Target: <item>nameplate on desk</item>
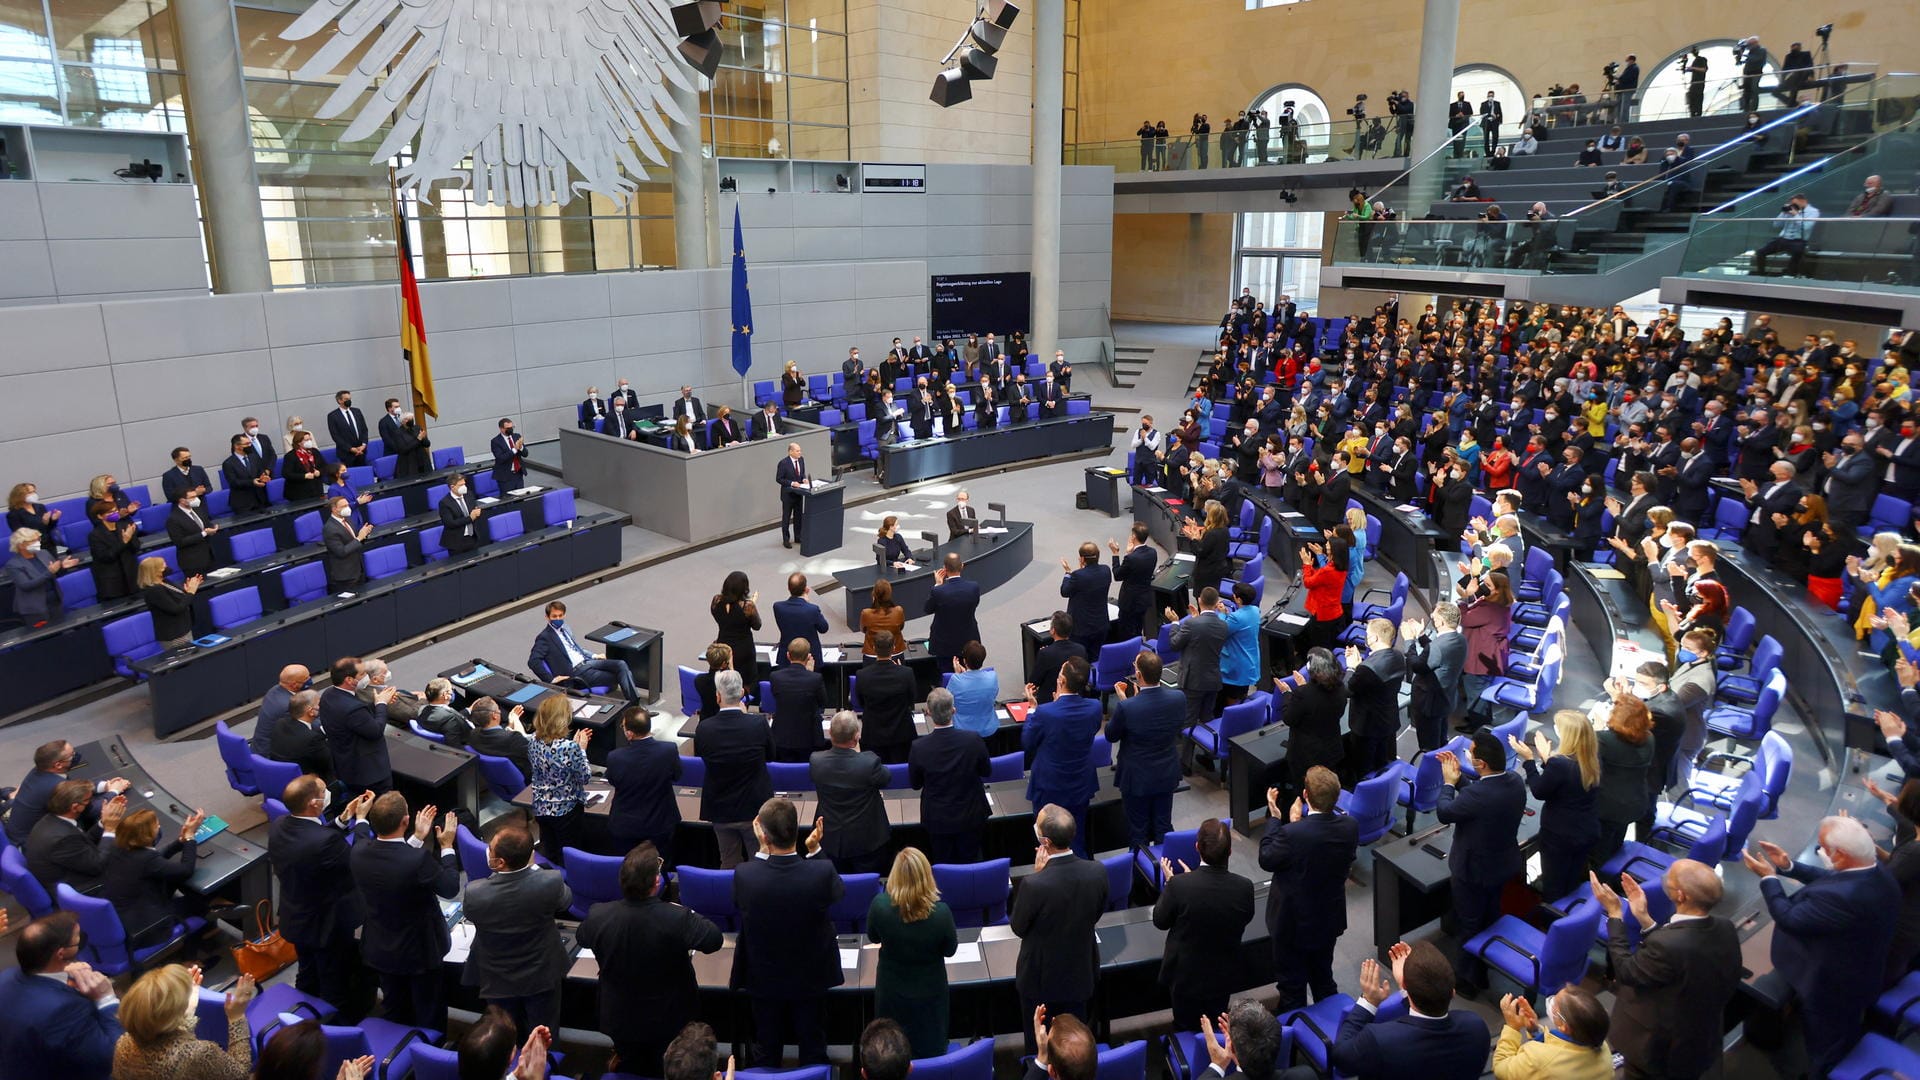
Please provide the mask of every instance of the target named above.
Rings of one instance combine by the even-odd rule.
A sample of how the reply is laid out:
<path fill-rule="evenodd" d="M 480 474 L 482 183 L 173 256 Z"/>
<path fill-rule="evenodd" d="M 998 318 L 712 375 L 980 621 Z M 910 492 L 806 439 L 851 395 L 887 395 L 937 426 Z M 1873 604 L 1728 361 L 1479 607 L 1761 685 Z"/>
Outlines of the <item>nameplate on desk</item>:
<path fill-rule="evenodd" d="M 193 644 L 202 647 L 210 647 L 223 644 L 230 640 L 229 636 L 218 634 L 210 634 L 193 640 Z"/>
<path fill-rule="evenodd" d="M 506 701 L 517 704 L 524 704 L 547 692 L 547 688 L 537 684 L 529 684 L 504 697 Z"/>
<path fill-rule="evenodd" d="M 528 485 L 507 492 L 512 495 L 521 496 L 535 494 L 545 489 L 537 485 Z"/>
<path fill-rule="evenodd" d="M 610 644 L 617 643 L 631 637 L 637 632 L 634 628 L 628 627 L 623 627 L 604 637 L 603 641 Z"/>
<path fill-rule="evenodd" d="M 1006 534 L 1008 530 L 1004 528 L 995 526 L 983 526 L 978 529 L 979 535 L 1002 535 Z"/>
<path fill-rule="evenodd" d="M 211 580 L 222 580 L 243 573 L 240 568 L 230 566 L 213 570 L 207 573 L 205 577 Z"/>
<path fill-rule="evenodd" d="M 475 664 L 471 671 L 463 674 L 457 674 L 451 677 L 451 681 L 462 686 L 471 685 L 493 674 L 492 669 L 485 664 Z"/>

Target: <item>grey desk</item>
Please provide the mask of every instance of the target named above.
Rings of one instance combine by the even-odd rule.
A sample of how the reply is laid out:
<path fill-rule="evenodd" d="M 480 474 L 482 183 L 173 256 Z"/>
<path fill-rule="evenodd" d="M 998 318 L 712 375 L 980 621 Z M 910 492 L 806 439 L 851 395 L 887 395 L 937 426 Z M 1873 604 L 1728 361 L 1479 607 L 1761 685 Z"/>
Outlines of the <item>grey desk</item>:
<path fill-rule="evenodd" d="M 526 709 L 526 725 L 531 731 L 533 715 L 546 698 L 556 696 L 565 699 L 573 713 L 572 726 L 590 728 L 594 733 L 586 749 L 590 763 L 604 764 L 607 756 L 623 739 L 623 733 L 616 720 L 627 704 L 624 698 L 586 693 L 582 688 L 558 686 L 500 664 L 477 658 L 438 673 L 453 685 L 457 699 L 464 705 L 482 696 L 489 697 L 499 704 L 504 714 L 519 705 Z"/>
<path fill-rule="evenodd" d="M 572 427 L 558 429 L 568 480 L 585 499 L 629 513 L 637 526 L 689 542 L 703 542 L 734 533 L 777 524 L 781 513 L 780 487 L 775 482 L 776 469 L 789 443 L 799 443 L 809 472 L 822 480 L 832 475 L 829 431 L 782 417 L 783 434 L 767 440 L 741 442 L 722 448 L 689 454 Z"/>
<path fill-rule="evenodd" d="M 1089 509 L 1104 513 L 1111 517 L 1120 516 L 1119 493 L 1120 483 L 1127 478 L 1126 470 L 1104 466 L 1096 466 L 1085 469 L 1085 491 Z"/>
<path fill-rule="evenodd" d="M 895 602 L 905 609 L 909 618 L 919 618 L 935 584 L 934 573 L 949 553 L 958 553 L 965 565 L 963 576 L 978 583 L 984 593 L 1014 579 L 1032 560 L 1032 522 L 1009 521 L 1002 523 L 981 521 L 982 527 L 1003 527 L 1006 532 L 990 535 L 966 535 L 933 548 L 928 561 L 912 571 L 886 571 Z M 871 605 L 873 585 L 884 574 L 879 566 L 871 565 L 833 573 L 844 589 L 845 616 L 849 626 L 860 626 L 860 612 Z"/>
<path fill-rule="evenodd" d="M 1454 836 L 1452 824 L 1434 824 L 1405 835 L 1382 840 L 1372 845 L 1375 868 L 1372 903 L 1374 939 L 1378 958 L 1385 963 L 1388 948 L 1413 931 L 1451 910 L 1451 882 L 1446 857 Z M 1527 809 L 1517 832 L 1523 856 L 1530 857 L 1536 846 L 1539 823 L 1539 803 L 1529 795 Z"/>
<path fill-rule="evenodd" d="M 1058 455 L 1111 447 L 1113 439 L 1113 415 L 1095 411 L 1088 414 L 966 431 L 951 437 L 902 441 L 880 447 L 877 466 L 882 484 L 891 487 L 947 475 Z"/>
<path fill-rule="evenodd" d="M 607 656 L 627 663 L 638 687 L 644 691 L 644 698 L 649 704 L 659 701 L 666 688 L 663 678 L 662 631 L 614 620 L 586 634 L 586 639 L 603 645 Z"/>

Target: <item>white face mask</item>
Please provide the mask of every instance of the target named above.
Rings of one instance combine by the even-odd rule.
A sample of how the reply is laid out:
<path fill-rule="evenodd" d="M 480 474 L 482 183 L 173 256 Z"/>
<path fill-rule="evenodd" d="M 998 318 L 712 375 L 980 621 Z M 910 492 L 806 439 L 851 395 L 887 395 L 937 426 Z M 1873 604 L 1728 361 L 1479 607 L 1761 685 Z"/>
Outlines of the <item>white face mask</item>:
<path fill-rule="evenodd" d="M 296 432 L 305 432 L 307 429 L 304 424 L 295 424 L 292 430 Z"/>
<path fill-rule="evenodd" d="M 1834 863 L 1826 848 L 1822 847 L 1817 849 L 1816 853 L 1820 865 L 1823 869 L 1830 870 L 1834 869 Z"/>
<path fill-rule="evenodd" d="M 332 802 L 331 790 L 323 790 L 322 805 L 318 816 L 324 818 Z"/>
<path fill-rule="evenodd" d="M 388 410 L 390 416 L 397 418 L 401 415 L 401 411 L 399 408 L 396 408 Z"/>
<path fill-rule="evenodd" d="M 201 504 L 201 499 L 197 496 L 189 499 L 187 505 L 191 508 L 198 508 Z"/>
<path fill-rule="evenodd" d="M 257 436 L 258 430 L 257 426 L 248 427 L 245 432 L 250 438 Z"/>
<path fill-rule="evenodd" d="M 456 498 L 464 498 L 467 493 L 467 488 L 463 486 L 450 489 L 450 493 Z"/>
<path fill-rule="evenodd" d="M 335 513 L 335 517 L 341 520 L 347 520 L 350 516 L 351 512 L 350 508 L 343 507 Z"/>
<path fill-rule="evenodd" d="M 26 546 L 26 554 L 30 557 L 36 556 L 42 551 L 42 545 L 36 542 Z"/>

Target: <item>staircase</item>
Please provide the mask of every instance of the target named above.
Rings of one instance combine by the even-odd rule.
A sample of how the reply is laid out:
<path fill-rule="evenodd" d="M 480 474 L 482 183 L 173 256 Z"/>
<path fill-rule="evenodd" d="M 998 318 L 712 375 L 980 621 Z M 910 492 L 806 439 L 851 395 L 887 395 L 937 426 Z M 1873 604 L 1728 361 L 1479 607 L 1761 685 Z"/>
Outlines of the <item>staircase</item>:
<path fill-rule="evenodd" d="M 1145 373 L 1147 366 L 1153 358 L 1154 352 L 1152 348 L 1137 346 L 1116 346 L 1115 350 L 1112 377 L 1116 389 L 1134 389 L 1138 384 L 1139 377 Z"/>

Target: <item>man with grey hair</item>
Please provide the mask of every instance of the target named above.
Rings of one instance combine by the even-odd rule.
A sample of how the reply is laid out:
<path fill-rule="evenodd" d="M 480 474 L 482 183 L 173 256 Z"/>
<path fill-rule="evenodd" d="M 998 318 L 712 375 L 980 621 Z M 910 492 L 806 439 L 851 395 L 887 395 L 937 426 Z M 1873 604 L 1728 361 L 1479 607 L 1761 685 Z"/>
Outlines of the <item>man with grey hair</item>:
<path fill-rule="evenodd" d="M 876 753 L 860 749 L 861 720 L 850 710 L 836 711 L 829 723 L 830 748 L 811 754 L 808 772 L 818 798 L 816 815 L 833 823 L 823 836 L 822 848 L 842 874 L 886 872 L 890 829 L 882 792 L 891 781 L 891 772 Z"/>
<path fill-rule="evenodd" d="M 1824 1075 L 1847 1053 L 1858 1037 L 1866 1011 L 1881 990 L 1880 978 L 1863 976 L 1863 963 L 1876 976 L 1880 971 L 1879 959 L 1890 948 L 1903 901 L 1900 887 L 1879 863 L 1874 842 L 1863 823 L 1852 817 L 1830 816 L 1819 822 L 1817 851 L 1821 865 L 1811 866 L 1796 861 L 1777 845 L 1759 840 L 1760 856 L 1742 850 L 1741 862 L 1761 879 L 1761 892 L 1774 923 L 1770 960 L 1794 991 L 1809 1061 L 1814 1075 Z M 1782 885 L 1782 875 L 1804 883 L 1789 895 Z"/>
<path fill-rule="evenodd" d="M 369 658 L 362 661 L 361 668 L 363 678 L 355 692 L 362 702 L 372 705 L 376 694 L 389 685 L 390 671 L 386 663 L 378 659 Z M 397 691 L 387 705 L 386 715 L 389 724 L 404 729 L 418 715 L 423 698 L 419 695 L 405 691 Z"/>
<path fill-rule="evenodd" d="M 1015 895 L 1008 924 L 1021 941 L 1016 967 L 1016 985 L 1023 1017 L 1043 1006 L 1051 1017 L 1069 1014 L 1086 1020 L 1099 966 L 1099 951 L 1094 929 L 1110 898 L 1107 877 L 1102 864 L 1074 854 L 1076 823 L 1074 815 L 1055 803 L 1046 803 L 1036 811 L 1034 830 L 1037 843 L 1033 871 Z M 1036 1049 L 1029 1032 L 1029 1051 Z"/>
<path fill-rule="evenodd" d="M 288 707 L 292 695 L 306 688 L 310 680 L 310 672 L 304 665 L 290 664 L 281 669 L 275 686 L 269 688 L 262 700 L 253 731 L 249 738 L 249 750 L 266 757 L 270 754 L 275 726 L 288 715 Z"/>
<path fill-rule="evenodd" d="M 933 863 L 972 863 L 980 860 L 982 835 L 990 810 L 982 784 L 992 773 L 991 757 L 982 736 L 953 726 L 955 708 L 952 693 L 943 687 L 930 691 L 925 706 L 931 726 L 929 734 L 914 741 L 908 753 L 909 781 L 914 789 L 921 791 L 921 818 L 930 832 L 929 857 Z"/>
<path fill-rule="evenodd" d="M 1459 628 L 1461 617 L 1459 607 L 1450 601 L 1441 601 L 1433 606 L 1431 613 L 1432 627 L 1429 632 L 1417 617 L 1403 620 L 1401 636 L 1408 641 L 1407 668 L 1412 681 L 1409 716 L 1415 729 L 1419 748 L 1424 751 L 1436 750 L 1445 743 L 1449 718 L 1459 709 L 1467 641 Z"/>
<path fill-rule="evenodd" d="M 1517 516 L 1510 512 L 1497 513 L 1490 523 L 1486 518 L 1476 517 L 1471 521 L 1469 530 L 1461 535 L 1463 539 L 1484 549 L 1496 544 L 1504 546 L 1509 550 L 1510 564 L 1524 559 L 1525 543 Z"/>
<path fill-rule="evenodd" d="M 325 735 L 318 726 L 320 692 L 313 690 L 301 690 L 290 697 L 286 716 L 276 725 L 268 754 L 273 760 L 297 764 L 302 772 L 319 776 L 332 787 L 335 777 L 332 756 Z"/>
<path fill-rule="evenodd" d="M 1713 866 L 1680 858 L 1664 874 L 1662 889 L 1675 914 L 1665 925 L 1656 924 L 1648 908 L 1646 893 L 1631 875 L 1621 877 L 1624 899 L 1590 873 L 1593 894 L 1607 915 L 1608 955 L 1615 973 L 1616 1002 L 1608 1041 L 1625 1059 L 1627 1077 L 1701 1077 L 1720 1060 L 1723 1010 L 1741 985 L 1743 968 L 1739 935 L 1731 920 L 1713 913 L 1725 890 Z M 1637 947 L 1629 941 L 1626 919 L 1633 919 L 1640 931 Z"/>
<path fill-rule="evenodd" d="M 1233 1001 L 1227 1013 L 1223 1044 L 1214 1029 L 1212 1018 L 1203 1016 L 1201 1022 L 1204 1044 L 1212 1069 L 1221 1077 L 1242 1077 L 1261 1080 L 1273 1076 L 1277 1065 L 1281 1041 L 1281 1030 L 1276 1016 L 1256 1000 L 1243 998 Z"/>
<path fill-rule="evenodd" d="M 447 730 L 447 745 L 468 747 L 477 753 L 506 758 L 521 770 L 522 776 L 530 779 L 529 742 L 520 720 L 525 710 L 517 704 L 504 720 L 499 704 L 492 698 L 483 696 L 475 700 L 469 708 L 470 723 L 465 726 L 451 724 Z"/>
<path fill-rule="evenodd" d="M 713 824 L 723 869 L 731 869 L 753 855 L 757 849 L 752 820 L 761 805 L 774 796 L 767 765 L 774 752 L 770 728 L 764 716 L 747 714 L 742 708 L 745 684 L 739 671 L 723 670 L 714 675 L 715 696 L 720 710 L 712 717 L 701 720 L 694 733 L 694 754 L 705 761 L 708 773 L 702 789 L 700 817 Z"/>
<path fill-rule="evenodd" d="M 453 689 L 450 680 L 437 677 L 428 681 L 425 690 L 426 705 L 414 719 L 414 724 L 423 730 L 445 736 L 450 728 L 458 727 L 464 730 L 471 727 L 471 722 L 466 715 L 452 705 Z"/>

